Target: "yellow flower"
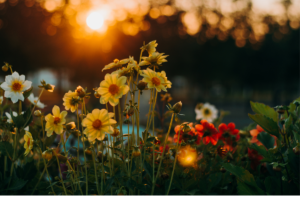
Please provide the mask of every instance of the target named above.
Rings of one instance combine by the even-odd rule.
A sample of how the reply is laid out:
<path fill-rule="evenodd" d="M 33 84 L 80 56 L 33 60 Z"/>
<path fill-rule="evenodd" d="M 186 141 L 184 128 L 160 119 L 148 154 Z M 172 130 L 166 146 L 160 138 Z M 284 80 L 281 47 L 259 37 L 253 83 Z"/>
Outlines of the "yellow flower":
<path fill-rule="evenodd" d="M 164 78 L 165 83 L 165 87 L 167 88 L 171 88 L 172 83 L 167 79 L 165 71 L 161 71 L 161 72 L 156 73 L 163 78 Z"/>
<path fill-rule="evenodd" d="M 146 82 L 149 89 L 154 88 L 159 92 L 162 90 L 165 91 L 167 91 L 165 85 L 166 83 L 164 78 L 160 76 L 154 71 L 148 68 L 145 70 L 141 70 L 144 72 L 140 75 L 144 77 L 142 81 Z"/>
<path fill-rule="evenodd" d="M 67 111 L 64 111 L 60 112 L 60 108 L 59 107 L 55 105 L 52 110 L 53 114 L 54 115 L 49 114 L 45 117 L 46 123 L 47 121 L 46 126 L 47 136 L 50 137 L 53 133 L 54 131 L 56 134 L 60 134 L 63 133 L 63 123 L 64 125 L 66 121 L 65 118 L 67 114 Z"/>
<path fill-rule="evenodd" d="M 165 58 L 169 55 L 163 55 L 164 53 L 155 52 L 153 53 L 148 57 L 142 57 L 143 61 L 141 62 L 140 62 L 139 66 L 150 65 L 154 66 L 158 66 L 162 64 L 163 62 L 167 62 L 167 60 Z"/>
<path fill-rule="evenodd" d="M 118 78 L 119 77 L 123 76 L 130 77 L 131 73 L 131 70 L 132 68 L 128 66 L 126 67 L 124 67 L 113 72 L 111 73 L 113 74 L 117 74 Z"/>
<path fill-rule="evenodd" d="M 148 55 L 150 55 L 156 51 L 156 48 L 158 44 L 157 45 L 156 40 L 149 42 L 148 44 L 141 47 L 140 49 L 145 50 L 150 54 Z"/>
<path fill-rule="evenodd" d="M 118 77 L 118 75 L 116 74 L 106 74 L 105 76 L 105 80 L 103 80 L 100 84 L 100 86 L 97 91 L 101 95 L 100 102 L 102 104 L 106 104 L 108 101 L 112 106 L 116 106 L 119 102 L 119 99 L 129 91 L 129 89 L 128 85 L 125 85 L 127 78 L 124 76 Z"/>
<path fill-rule="evenodd" d="M 114 124 L 116 124 L 116 121 L 110 118 L 114 117 L 114 113 L 110 113 L 105 109 L 95 109 L 84 118 L 82 122 L 82 126 L 86 127 L 86 128 L 83 133 L 87 136 L 89 141 L 92 142 L 96 140 L 94 139 L 103 140 L 105 137 L 105 133 L 111 134 L 115 131 L 114 130 L 112 126 Z"/>
<path fill-rule="evenodd" d="M 128 63 L 129 61 L 130 63 L 130 58 L 128 59 L 124 59 L 120 60 L 116 59 L 111 63 L 107 65 L 105 65 L 105 67 L 101 70 L 103 71 L 109 69 L 115 68 L 119 68 L 123 66 L 123 65 Z"/>
<path fill-rule="evenodd" d="M 25 141 L 24 145 L 25 151 L 24 155 L 27 156 L 30 151 L 32 150 L 33 146 L 33 139 L 31 133 L 27 131 L 25 131 L 24 139 Z"/>
<path fill-rule="evenodd" d="M 78 105 L 79 97 L 76 92 L 69 91 L 69 92 L 64 95 L 63 100 L 64 101 L 63 105 L 64 105 L 66 110 L 70 110 L 71 112 L 75 112 L 77 109 Z"/>

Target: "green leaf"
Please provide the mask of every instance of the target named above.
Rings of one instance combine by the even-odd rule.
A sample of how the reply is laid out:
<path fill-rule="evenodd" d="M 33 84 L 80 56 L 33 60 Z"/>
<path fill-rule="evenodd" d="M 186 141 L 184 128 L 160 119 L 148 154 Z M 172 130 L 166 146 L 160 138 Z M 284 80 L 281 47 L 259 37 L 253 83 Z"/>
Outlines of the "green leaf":
<path fill-rule="evenodd" d="M 28 98 L 31 93 L 33 89 L 33 87 L 30 88 L 23 93 L 24 99 Z"/>
<path fill-rule="evenodd" d="M 257 114 L 261 114 L 268 117 L 269 118 L 276 122 L 278 122 L 278 113 L 272 108 L 262 103 L 254 102 L 250 101 L 250 104 L 253 111 Z"/>
<path fill-rule="evenodd" d="M 257 139 L 268 149 L 273 148 L 274 146 L 275 139 L 269 134 L 265 132 L 262 132 L 257 135 Z"/>
<path fill-rule="evenodd" d="M 24 126 L 25 122 L 25 120 L 22 114 L 17 116 L 17 117 L 14 116 L 12 112 L 10 112 L 12 119 L 17 128 L 20 128 Z"/>
<path fill-rule="evenodd" d="M 280 195 L 280 182 L 275 177 L 269 176 L 265 179 L 264 183 L 266 190 L 269 195 Z"/>
<path fill-rule="evenodd" d="M 2 154 L 3 154 L 11 158 L 12 158 L 13 154 L 13 146 L 8 142 L 0 142 L 0 152 L 2 152 Z"/>
<path fill-rule="evenodd" d="M 272 135 L 276 136 L 279 140 L 281 139 L 281 135 L 280 135 L 278 126 L 276 122 L 269 118 L 260 114 L 254 114 L 256 115 L 249 114 L 248 115 L 252 120 L 258 124 L 267 132 Z"/>
<path fill-rule="evenodd" d="M 239 194 L 252 195 L 260 195 L 265 194 L 263 190 L 262 190 L 258 187 L 252 174 L 248 171 L 241 167 L 235 166 L 231 164 L 227 163 L 224 163 L 223 166 L 225 169 L 237 177 L 238 181 L 238 192 Z"/>
<path fill-rule="evenodd" d="M 17 190 L 21 189 L 25 186 L 28 181 L 27 179 L 26 181 L 22 179 L 13 179 L 12 183 L 11 183 L 9 188 L 6 189 L 9 190 Z"/>
<path fill-rule="evenodd" d="M 287 131 L 288 132 L 292 131 L 293 120 L 291 114 L 285 121 L 285 127 Z"/>
<path fill-rule="evenodd" d="M 150 137 L 146 139 L 146 142 L 153 142 L 155 139 L 155 137 Z"/>
<path fill-rule="evenodd" d="M 273 160 L 273 158 L 271 154 L 266 150 L 264 146 L 259 146 L 256 144 L 251 144 L 250 148 L 256 150 L 258 153 L 259 154 L 263 156 L 264 158 L 264 159 L 260 161 L 262 162 L 272 162 Z"/>

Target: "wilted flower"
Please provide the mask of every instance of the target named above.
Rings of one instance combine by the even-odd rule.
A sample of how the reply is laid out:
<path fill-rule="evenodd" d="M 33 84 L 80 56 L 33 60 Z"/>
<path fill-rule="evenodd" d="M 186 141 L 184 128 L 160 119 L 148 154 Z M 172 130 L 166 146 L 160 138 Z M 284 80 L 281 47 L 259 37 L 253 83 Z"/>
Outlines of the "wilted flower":
<path fill-rule="evenodd" d="M 206 120 L 200 120 L 201 124 L 197 124 L 195 127 L 199 135 L 203 137 L 203 142 L 204 144 L 208 144 L 210 142 L 214 145 L 216 145 L 219 137 L 219 134 L 217 130 L 212 123 L 210 123 Z"/>
<path fill-rule="evenodd" d="M 163 62 L 167 62 L 167 60 L 165 58 L 169 55 L 162 55 L 165 53 L 154 52 L 150 54 L 149 57 L 142 57 L 143 61 L 141 62 L 140 62 L 139 66 L 149 65 L 154 66 L 158 66 L 162 64 Z"/>
<path fill-rule="evenodd" d="M 25 131 L 24 139 L 25 141 L 24 145 L 25 151 L 24 155 L 27 156 L 30 151 L 32 150 L 33 146 L 33 139 L 31 133 L 27 131 Z"/>
<path fill-rule="evenodd" d="M 1 86 L 2 89 L 5 90 L 4 96 L 7 98 L 11 98 L 11 100 L 14 104 L 15 103 L 19 100 L 24 101 L 24 99 L 23 92 L 27 90 L 31 87 L 32 83 L 33 82 L 25 80 L 25 76 L 23 75 L 20 76 L 17 72 L 15 72 L 11 75 L 7 75 L 5 78 L 5 82 L 2 83 Z"/>
<path fill-rule="evenodd" d="M 52 110 L 53 115 L 49 114 L 45 117 L 46 123 L 46 128 L 47 136 L 50 137 L 53 133 L 54 131 L 56 134 L 60 134 L 63 133 L 63 123 L 64 125 L 66 121 L 65 118 L 67 114 L 67 111 L 64 111 L 60 112 L 60 108 L 59 107 L 55 105 Z"/>
<path fill-rule="evenodd" d="M 156 48 L 158 44 L 157 45 L 156 40 L 155 40 L 153 41 L 152 41 L 145 45 L 140 48 L 141 49 L 148 52 L 149 54 L 150 55 L 156 51 Z"/>
<path fill-rule="evenodd" d="M 63 105 L 64 105 L 66 110 L 70 110 L 71 112 L 75 112 L 77 110 L 79 101 L 80 101 L 79 97 L 76 92 L 69 91 L 69 92 L 64 95 L 63 100 L 64 101 Z"/>
<path fill-rule="evenodd" d="M 129 61 L 130 63 L 130 59 L 125 59 L 121 60 L 115 59 L 113 62 L 107 65 L 105 65 L 105 67 L 101 70 L 103 71 L 109 69 L 115 68 L 119 68 L 123 66 L 123 65 L 128 63 Z"/>
<path fill-rule="evenodd" d="M 105 104 L 108 102 L 113 106 L 114 106 L 118 105 L 119 101 L 119 99 L 129 91 L 129 89 L 128 85 L 125 84 L 127 79 L 125 76 L 117 77 L 117 74 L 106 74 L 105 76 L 105 80 L 103 80 L 100 84 L 100 86 L 97 91 L 101 95 L 100 102 L 101 104 Z"/>
<path fill-rule="evenodd" d="M 159 75 L 159 74 L 152 70 L 148 68 L 145 70 L 141 70 L 144 72 L 140 75 L 144 77 L 143 80 L 145 82 L 146 82 L 149 89 L 154 88 L 159 92 L 162 90 L 165 91 L 167 91 L 165 85 L 165 79 Z"/>
<path fill-rule="evenodd" d="M 200 109 L 199 110 L 198 105 L 195 109 L 196 115 L 196 120 L 199 120 L 204 119 L 211 123 L 216 119 L 218 114 L 218 110 L 212 105 L 208 103 L 206 103 L 202 105 Z"/>
<path fill-rule="evenodd" d="M 114 131 L 112 125 L 117 123 L 114 119 L 110 119 L 114 116 L 114 113 L 110 113 L 105 109 L 95 109 L 92 111 L 93 112 L 88 114 L 86 118 L 82 120 L 82 126 L 86 127 L 86 128 L 83 133 L 87 136 L 90 142 L 95 141 L 95 139 L 102 140 L 105 138 L 105 133 L 112 134 Z"/>
<path fill-rule="evenodd" d="M 161 96 L 161 101 L 163 101 L 167 103 L 171 101 L 172 99 L 171 95 L 168 93 L 163 94 L 159 95 Z"/>
<path fill-rule="evenodd" d="M 46 106 L 42 103 L 41 103 L 38 97 L 33 97 L 35 96 L 31 93 L 28 98 L 29 101 L 37 107 L 41 109 L 42 109 Z"/>
<path fill-rule="evenodd" d="M 34 116 L 39 117 L 40 117 L 42 113 L 41 112 L 40 110 L 36 110 L 35 112 L 34 110 Z"/>
<path fill-rule="evenodd" d="M 137 86 L 138 89 L 140 90 L 144 90 L 146 88 L 147 84 L 147 83 L 141 80 L 140 80 Z"/>

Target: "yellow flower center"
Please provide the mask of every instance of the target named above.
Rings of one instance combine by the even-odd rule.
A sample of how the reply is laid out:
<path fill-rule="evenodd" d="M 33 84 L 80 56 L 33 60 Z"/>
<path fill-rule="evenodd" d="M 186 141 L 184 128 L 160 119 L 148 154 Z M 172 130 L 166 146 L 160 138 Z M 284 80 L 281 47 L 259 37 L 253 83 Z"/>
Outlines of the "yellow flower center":
<path fill-rule="evenodd" d="M 95 127 L 93 128 L 99 130 L 102 124 L 102 122 L 98 119 L 97 119 L 93 122 L 92 126 Z"/>
<path fill-rule="evenodd" d="M 119 88 L 116 84 L 112 84 L 108 87 L 110 88 L 108 89 L 111 94 L 114 95 L 118 93 L 119 92 Z"/>
<path fill-rule="evenodd" d="M 54 124 L 58 124 L 60 122 L 60 118 L 59 117 L 55 117 L 54 120 Z"/>
<path fill-rule="evenodd" d="M 155 86 L 159 86 L 161 82 L 160 82 L 159 78 L 155 77 L 152 78 L 152 82 Z"/>
<path fill-rule="evenodd" d="M 15 92 L 20 92 L 22 86 L 19 82 L 15 82 L 12 86 L 12 90 Z"/>
<path fill-rule="evenodd" d="M 205 115 L 210 115 L 210 110 L 209 109 L 205 109 L 204 112 Z"/>

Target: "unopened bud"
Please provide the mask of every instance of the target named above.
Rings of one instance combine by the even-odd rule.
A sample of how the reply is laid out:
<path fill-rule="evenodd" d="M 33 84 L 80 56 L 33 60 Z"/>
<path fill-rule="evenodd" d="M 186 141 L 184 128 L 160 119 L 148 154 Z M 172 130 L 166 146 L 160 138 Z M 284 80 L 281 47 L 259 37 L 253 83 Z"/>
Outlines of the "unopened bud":
<path fill-rule="evenodd" d="M 71 123 L 66 124 L 66 129 L 68 130 L 72 130 L 76 128 L 76 124 L 73 122 L 69 122 Z"/>
<path fill-rule="evenodd" d="M 80 86 L 79 85 L 75 91 L 79 97 L 83 98 L 84 96 L 85 98 L 86 93 L 84 89 Z"/>
<path fill-rule="evenodd" d="M 146 88 L 147 84 L 147 83 L 141 80 L 140 80 L 137 86 L 138 89 L 140 90 L 144 90 Z"/>
<path fill-rule="evenodd" d="M 140 149 L 136 148 L 134 148 L 132 154 L 133 157 L 139 157 L 141 154 Z"/>
<path fill-rule="evenodd" d="M 102 96 L 96 91 L 95 90 L 94 95 L 96 98 L 100 98 Z"/>
<path fill-rule="evenodd" d="M 2 66 L 2 69 L 5 73 L 8 69 L 8 66 L 7 65 L 3 65 L 5 66 Z"/>
<path fill-rule="evenodd" d="M 47 86 L 46 84 L 44 88 L 49 92 L 53 92 L 54 91 L 54 87 L 56 86 L 49 84 L 47 84 Z"/>
<path fill-rule="evenodd" d="M 43 152 L 42 155 L 43 158 L 49 161 L 52 159 L 53 155 L 51 151 L 47 151 L 47 150 Z"/>
<path fill-rule="evenodd" d="M 180 113 L 182 106 L 182 102 L 180 101 L 178 102 L 175 104 L 174 104 L 172 109 L 174 112 L 175 113 Z"/>
<path fill-rule="evenodd" d="M 113 137 L 117 137 L 120 133 L 120 131 L 116 128 L 114 128 L 114 130 L 112 134 L 110 135 Z"/>
<path fill-rule="evenodd" d="M 35 112 L 34 110 L 34 116 L 39 117 L 40 117 L 42 113 L 41 112 L 40 110 L 36 110 Z"/>

